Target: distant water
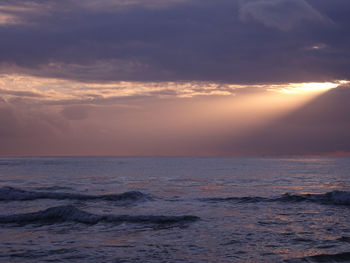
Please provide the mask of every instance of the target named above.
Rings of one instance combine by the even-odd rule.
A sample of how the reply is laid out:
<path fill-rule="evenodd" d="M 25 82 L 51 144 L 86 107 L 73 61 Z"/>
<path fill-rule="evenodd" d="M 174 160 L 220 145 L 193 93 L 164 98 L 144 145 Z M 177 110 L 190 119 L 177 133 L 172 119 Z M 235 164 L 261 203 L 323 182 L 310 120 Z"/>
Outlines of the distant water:
<path fill-rule="evenodd" d="M 166 158 L 66 157 L 55 158 L 49 157 L 21 158 L 0 158 L 0 262 L 131 262 L 135 263 L 156 262 L 223 262 L 270 262 L 350 262 L 350 158 L 212 158 L 208 157 Z"/>

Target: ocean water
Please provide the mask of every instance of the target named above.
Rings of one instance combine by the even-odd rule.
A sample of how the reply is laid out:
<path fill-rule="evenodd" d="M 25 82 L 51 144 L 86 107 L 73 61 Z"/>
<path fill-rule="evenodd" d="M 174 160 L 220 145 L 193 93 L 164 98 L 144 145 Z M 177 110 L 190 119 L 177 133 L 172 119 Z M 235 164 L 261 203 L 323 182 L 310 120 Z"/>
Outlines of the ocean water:
<path fill-rule="evenodd" d="M 0 262 L 143 262 L 260 262 L 350 262 L 350 158 L 265 158 L 157 157 L 141 158 L 93 157 L 23 157 L 19 158 L 0 158 Z"/>

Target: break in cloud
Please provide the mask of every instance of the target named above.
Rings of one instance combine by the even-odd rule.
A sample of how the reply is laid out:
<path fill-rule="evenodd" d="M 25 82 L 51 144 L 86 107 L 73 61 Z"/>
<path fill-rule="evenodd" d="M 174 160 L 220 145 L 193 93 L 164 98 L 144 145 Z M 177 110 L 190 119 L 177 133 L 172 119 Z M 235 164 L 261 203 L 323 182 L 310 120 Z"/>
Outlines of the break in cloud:
<path fill-rule="evenodd" d="M 297 155 L 316 154 L 343 153 L 349 153 L 350 145 L 350 137 L 348 136 L 350 129 L 350 115 L 345 113 L 349 111 L 348 99 L 350 99 L 350 86 L 341 86 L 323 94 L 297 109 L 258 128 L 250 131 L 238 140 L 227 135 L 222 141 L 219 148 L 227 154 L 234 154 L 235 151 L 244 152 L 248 154 L 254 153 L 258 154 L 268 154 L 277 155 L 281 154 L 288 155 L 299 154 Z"/>
<path fill-rule="evenodd" d="M 330 83 L 262 85 L 251 86 L 208 83 L 138 83 L 121 82 L 111 83 L 92 83 L 19 76 L 3 76 L 0 85 L 0 154 L 71 155 L 221 155 L 292 154 L 319 154 L 337 151 L 350 151 L 347 135 L 350 129 L 346 122 L 349 96 L 348 87 L 336 88 L 341 83 Z M 302 107 L 310 107 L 305 118 L 301 109 L 292 119 L 288 113 Z M 333 92 L 336 96 L 318 97 L 320 91 L 334 88 Z M 317 107 L 311 106 L 322 97 L 323 104 L 317 103 Z M 337 138 L 338 143 L 332 146 L 332 138 Z M 314 123 L 323 120 L 321 128 Z M 331 114 L 325 115 L 330 109 L 334 109 Z M 316 91 L 311 90 L 316 86 Z"/>

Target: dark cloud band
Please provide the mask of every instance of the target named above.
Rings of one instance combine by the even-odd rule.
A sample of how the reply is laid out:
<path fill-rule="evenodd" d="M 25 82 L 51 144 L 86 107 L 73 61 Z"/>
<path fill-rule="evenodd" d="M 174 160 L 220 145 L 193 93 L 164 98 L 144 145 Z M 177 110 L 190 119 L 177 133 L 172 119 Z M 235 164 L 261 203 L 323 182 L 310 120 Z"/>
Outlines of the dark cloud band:
<path fill-rule="evenodd" d="M 330 5 L 327 0 L 314 1 L 296 0 L 256 0 L 246 1 L 230 0 L 211 1 L 207 0 L 149 1 L 132 1 L 126 6 L 124 1 L 113 1 L 105 0 L 98 4 L 93 1 L 77 1 L 73 0 L 53 1 L 2 1 L 0 3 L 0 16 L 4 17 L 0 22 L 0 68 L 2 73 L 20 72 L 37 76 L 62 78 L 84 81 L 109 81 L 113 80 L 144 81 L 208 81 L 246 83 L 256 83 L 321 81 L 339 79 L 349 79 L 350 57 L 350 20 L 348 16 L 350 5 L 348 0 L 338 0 Z"/>

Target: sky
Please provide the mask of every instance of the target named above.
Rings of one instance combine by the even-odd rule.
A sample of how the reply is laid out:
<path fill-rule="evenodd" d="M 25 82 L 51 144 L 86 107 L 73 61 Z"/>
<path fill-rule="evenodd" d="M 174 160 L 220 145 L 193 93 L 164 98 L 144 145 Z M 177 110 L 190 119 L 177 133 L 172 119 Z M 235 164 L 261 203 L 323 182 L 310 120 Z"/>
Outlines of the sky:
<path fill-rule="evenodd" d="M 101 0 L 0 0 L 0 155 L 75 155 L 162 156 L 205 155 L 225 156 L 288 155 L 350 155 L 350 105 L 350 2 L 346 0 Z"/>

